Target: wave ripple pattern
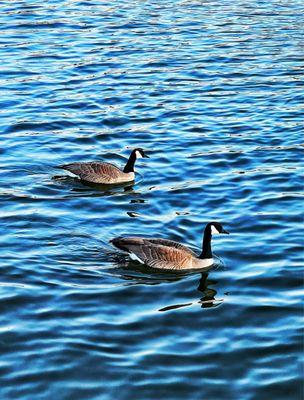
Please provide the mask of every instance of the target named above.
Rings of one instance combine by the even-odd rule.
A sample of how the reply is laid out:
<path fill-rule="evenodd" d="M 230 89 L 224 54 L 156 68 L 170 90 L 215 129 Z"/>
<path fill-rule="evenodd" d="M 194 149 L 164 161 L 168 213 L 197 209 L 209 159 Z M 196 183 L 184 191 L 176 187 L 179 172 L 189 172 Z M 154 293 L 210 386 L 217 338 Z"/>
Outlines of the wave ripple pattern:
<path fill-rule="evenodd" d="M 301 175 L 303 116 L 303 1 L 243 1 L 208 0 L 88 1 L 64 0 L 60 1 L 1 1 L 0 72 L 0 135 L 1 272 L 0 283 L 0 398 L 4 400 L 50 399 L 139 400 L 219 400 L 302 400 L 301 374 L 303 276 L 300 268 L 303 263 L 303 181 Z M 199 253 L 205 223 L 219 220 L 231 235 L 213 238 L 216 266 L 206 273 L 165 273 L 140 266 L 114 250 L 107 242 L 116 235 L 158 236 L 183 242 Z M 75 161 L 105 160 L 123 167 L 131 149 L 143 147 L 151 157 L 137 161 L 137 179 L 134 185 L 106 188 L 85 185 L 53 167 Z"/>

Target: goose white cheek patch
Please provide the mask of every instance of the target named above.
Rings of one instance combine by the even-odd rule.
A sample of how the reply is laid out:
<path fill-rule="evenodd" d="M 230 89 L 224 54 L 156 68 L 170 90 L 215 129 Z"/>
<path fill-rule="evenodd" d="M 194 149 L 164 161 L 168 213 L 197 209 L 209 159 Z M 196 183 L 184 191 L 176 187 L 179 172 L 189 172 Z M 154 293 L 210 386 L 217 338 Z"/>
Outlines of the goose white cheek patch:
<path fill-rule="evenodd" d="M 212 226 L 211 224 L 211 233 L 212 235 L 219 234 L 220 234 L 220 233 L 213 224 Z"/>
<path fill-rule="evenodd" d="M 143 158 L 140 152 L 138 151 L 136 151 L 136 158 Z"/>

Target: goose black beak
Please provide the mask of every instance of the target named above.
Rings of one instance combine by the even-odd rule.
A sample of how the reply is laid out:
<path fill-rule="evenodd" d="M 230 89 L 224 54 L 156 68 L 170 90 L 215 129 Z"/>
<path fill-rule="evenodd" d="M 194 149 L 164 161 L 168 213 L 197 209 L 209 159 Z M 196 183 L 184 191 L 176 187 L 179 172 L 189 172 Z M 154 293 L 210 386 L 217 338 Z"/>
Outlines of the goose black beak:
<path fill-rule="evenodd" d="M 146 154 L 144 154 L 143 157 L 146 158 L 151 158 Z"/>
<path fill-rule="evenodd" d="M 231 234 L 229 232 L 223 229 L 221 233 L 224 234 Z"/>

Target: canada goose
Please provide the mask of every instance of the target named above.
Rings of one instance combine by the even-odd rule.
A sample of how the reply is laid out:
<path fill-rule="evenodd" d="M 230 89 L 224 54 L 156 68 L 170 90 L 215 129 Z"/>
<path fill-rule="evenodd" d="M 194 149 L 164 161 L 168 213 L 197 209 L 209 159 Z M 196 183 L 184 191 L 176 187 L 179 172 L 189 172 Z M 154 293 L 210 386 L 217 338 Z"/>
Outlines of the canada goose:
<path fill-rule="evenodd" d="M 169 240 L 157 238 L 125 237 L 121 237 L 115 238 L 110 241 L 115 247 L 128 253 L 131 259 L 136 260 L 153 268 L 182 270 L 187 269 L 200 269 L 208 267 L 213 264 L 213 260 L 211 248 L 211 236 L 217 234 L 230 234 L 224 230 L 221 224 L 217 222 L 210 222 L 205 227 L 201 254 L 198 256 L 191 250 L 185 246 L 177 242 Z"/>
<path fill-rule="evenodd" d="M 93 183 L 106 184 L 115 184 L 119 183 L 130 182 L 135 179 L 134 166 L 137 158 L 149 158 L 141 148 L 137 148 L 132 151 L 126 164 L 123 170 L 120 169 L 114 165 L 106 162 L 78 162 L 62 165 L 60 165 L 57 167 L 66 170 L 78 176 L 81 180 Z"/>

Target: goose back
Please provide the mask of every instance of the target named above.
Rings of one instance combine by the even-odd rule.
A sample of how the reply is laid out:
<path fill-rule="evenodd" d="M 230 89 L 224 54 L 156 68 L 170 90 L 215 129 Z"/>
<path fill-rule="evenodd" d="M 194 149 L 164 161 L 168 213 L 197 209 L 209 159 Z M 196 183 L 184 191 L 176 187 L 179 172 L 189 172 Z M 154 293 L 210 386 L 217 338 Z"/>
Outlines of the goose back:
<path fill-rule="evenodd" d="M 151 238 L 129 237 L 124 238 L 120 237 L 112 240 L 113 245 L 118 248 L 129 253 L 132 259 L 136 259 L 142 263 L 154 268 L 165 269 L 187 269 L 192 268 L 193 261 L 196 256 L 192 251 L 182 244 L 170 240 Z"/>
<path fill-rule="evenodd" d="M 77 162 L 59 166 L 59 168 L 66 170 L 76 175 L 81 179 L 88 182 L 106 184 L 111 184 L 131 181 L 134 180 L 134 173 L 125 173 L 119 169 L 119 168 L 112 164 L 104 162 Z"/>

